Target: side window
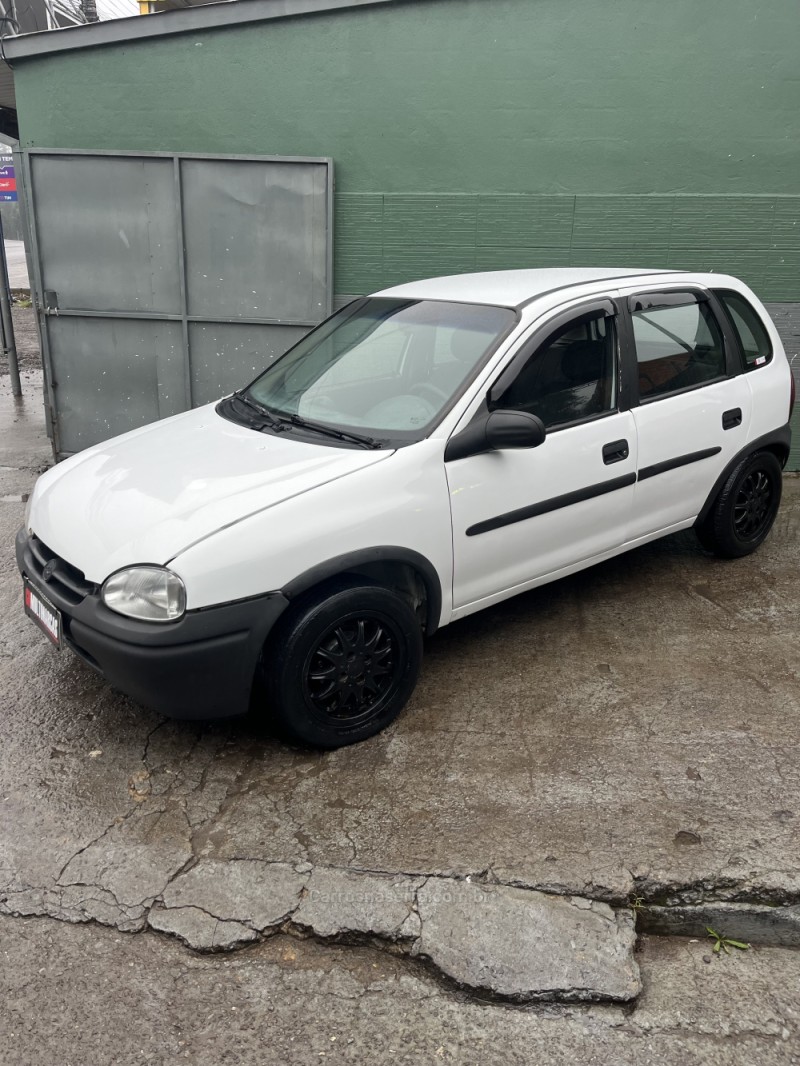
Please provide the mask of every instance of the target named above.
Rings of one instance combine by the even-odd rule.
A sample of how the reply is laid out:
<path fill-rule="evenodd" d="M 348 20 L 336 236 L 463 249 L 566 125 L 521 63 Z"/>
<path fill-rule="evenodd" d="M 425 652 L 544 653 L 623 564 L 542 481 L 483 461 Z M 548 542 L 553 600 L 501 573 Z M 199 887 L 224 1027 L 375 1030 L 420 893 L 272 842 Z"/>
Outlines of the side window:
<path fill-rule="evenodd" d="M 584 316 L 562 326 L 537 347 L 524 364 L 519 373 L 496 402 L 491 405 L 493 409 L 510 409 L 523 410 L 539 416 L 549 428 L 601 415 L 617 409 L 617 344 L 613 318 L 600 315 L 587 320 Z"/>
<path fill-rule="evenodd" d="M 752 369 L 767 364 L 772 359 L 772 346 L 768 335 L 760 316 L 745 298 L 738 293 L 726 290 L 714 290 L 727 311 L 739 340 L 745 360 L 746 369 Z"/>
<path fill-rule="evenodd" d="M 723 377 L 727 373 L 723 338 L 719 327 L 707 302 L 691 303 L 650 308 L 632 313 L 633 330 L 638 366 L 639 390 L 640 399 L 645 401 Z"/>

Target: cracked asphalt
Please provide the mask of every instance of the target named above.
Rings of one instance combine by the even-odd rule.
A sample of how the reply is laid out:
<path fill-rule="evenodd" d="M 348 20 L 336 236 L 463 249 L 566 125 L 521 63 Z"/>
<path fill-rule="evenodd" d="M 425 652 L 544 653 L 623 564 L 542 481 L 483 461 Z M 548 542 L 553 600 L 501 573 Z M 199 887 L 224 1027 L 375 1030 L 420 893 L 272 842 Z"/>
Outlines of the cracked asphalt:
<path fill-rule="evenodd" d="M 11 402 L 7 377 L 0 377 L 0 681 L 4 730 L 0 775 L 0 915 L 0 944 L 7 958 L 0 981 L 0 1022 L 19 1044 L 0 1034 L 0 1063 L 209 1061 L 321 1061 L 325 1056 L 382 1061 L 486 1061 L 490 1045 L 498 1061 L 607 1062 L 798 1062 L 799 956 L 782 945 L 706 964 L 707 945 L 647 936 L 636 958 L 644 990 L 634 1006 L 512 1007 L 470 1000 L 460 987 L 497 992 L 498 969 L 486 980 L 457 968 L 444 950 L 454 936 L 475 936 L 473 888 L 496 905 L 487 950 L 515 935 L 509 892 L 582 911 L 608 903 L 618 939 L 596 958 L 617 958 L 631 899 L 642 900 L 641 927 L 696 934 L 710 908 L 731 936 L 744 915 L 754 943 L 766 916 L 782 915 L 772 944 L 796 944 L 800 893 L 799 671 L 800 479 L 788 476 L 780 519 L 767 543 L 751 558 L 729 564 L 703 555 L 689 534 L 672 537 L 449 626 L 428 642 L 421 683 L 408 709 L 387 732 L 360 746 L 323 754 L 287 747 L 257 717 L 220 724 L 173 723 L 137 707 L 73 657 L 54 651 L 23 615 L 12 542 L 34 476 L 50 459 L 42 429 L 38 372 L 23 360 L 24 404 Z M 387 878 L 400 887 L 371 913 L 375 890 L 332 919 L 330 905 L 306 922 L 308 878 Z M 289 884 L 286 908 L 242 910 L 243 889 L 224 892 L 241 864 Z M 431 877 L 446 885 L 452 903 L 429 918 L 433 948 L 420 937 L 417 889 Z M 595 998 L 630 1000 L 640 978 L 623 967 Z M 121 1043 L 112 1049 L 101 1024 L 103 1003 L 114 1014 L 112 987 L 135 1007 L 108 1028 Z M 146 929 L 148 922 L 201 949 L 250 944 L 229 957 L 196 953 Z M 238 980 L 246 990 L 250 1025 L 230 1024 Z M 329 1011 L 315 1005 L 326 986 L 347 988 Z M 169 976 L 192 990 L 173 1013 Z M 344 1026 L 333 1050 L 324 1043 L 326 1017 Z M 748 1030 L 736 1004 L 748 1000 L 761 1006 Z M 195 918 L 214 897 L 213 929 Z M 392 927 L 398 899 L 412 900 Z M 186 893 L 203 875 L 206 895 Z M 696 1003 L 698 974 L 709 1002 Z M 141 1052 L 137 1017 L 149 1034 Z M 328 943 L 337 935 L 362 946 Z"/>
<path fill-rule="evenodd" d="M 797 1040 L 800 953 L 772 947 L 722 960 L 708 955 L 706 945 L 679 939 L 645 938 L 639 956 L 645 986 L 636 1008 L 586 1006 L 510 1008 L 473 1000 L 442 987 L 424 968 L 365 947 L 317 944 L 280 935 L 227 957 L 192 954 L 168 940 L 146 933 L 130 938 L 106 928 L 81 928 L 45 919 L 0 919 L 2 1007 L 0 1011 L 0 1062 L 15 1066 L 83 1066 L 184 1063 L 194 1066 L 332 1063 L 485 1066 L 791 1066 L 800 1062 Z"/>

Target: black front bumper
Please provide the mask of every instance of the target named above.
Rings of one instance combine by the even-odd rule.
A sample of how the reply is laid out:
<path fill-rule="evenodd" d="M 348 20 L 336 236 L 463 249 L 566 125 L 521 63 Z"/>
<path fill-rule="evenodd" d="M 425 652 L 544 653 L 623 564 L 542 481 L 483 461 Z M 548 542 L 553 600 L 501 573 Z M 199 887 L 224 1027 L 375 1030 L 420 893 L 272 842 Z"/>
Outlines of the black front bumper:
<path fill-rule="evenodd" d="M 71 567 L 65 566 L 70 581 L 63 583 L 58 580 L 58 565 L 53 579 L 46 581 L 42 575 L 41 551 L 33 552 L 33 541 L 22 528 L 16 536 L 16 554 L 19 571 L 61 611 L 64 643 L 115 687 L 143 705 L 172 718 L 194 719 L 227 717 L 247 712 L 257 661 L 267 635 L 289 603 L 280 592 L 187 612 L 178 622 L 164 624 L 140 622 L 110 611 L 101 601 L 98 588 L 88 585 L 82 588 Z"/>

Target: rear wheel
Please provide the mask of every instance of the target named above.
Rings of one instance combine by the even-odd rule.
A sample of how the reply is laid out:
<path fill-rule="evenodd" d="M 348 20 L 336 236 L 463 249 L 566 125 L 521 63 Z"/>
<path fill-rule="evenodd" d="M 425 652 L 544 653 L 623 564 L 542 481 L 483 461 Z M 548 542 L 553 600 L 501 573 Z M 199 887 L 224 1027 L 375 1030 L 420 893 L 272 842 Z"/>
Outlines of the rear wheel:
<path fill-rule="evenodd" d="M 376 734 L 396 718 L 412 694 L 418 676 L 422 654 L 422 636 L 418 619 L 407 602 L 392 590 L 361 580 L 335 582 L 323 592 L 309 594 L 294 604 L 268 642 L 262 657 L 262 674 L 268 708 L 283 733 L 296 741 L 331 749 L 360 741 Z"/>
<path fill-rule="evenodd" d="M 772 527 L 780 503 L 782 486 L 781 466 L 773 453 L 762 451 L 743 459 L 732 471 L 719 493 L 706 519 L 696 530 L 699 540 L 704 547 L 722 557 L 729 558 L 742 557 L 754 551 L 764 540 Z"/>

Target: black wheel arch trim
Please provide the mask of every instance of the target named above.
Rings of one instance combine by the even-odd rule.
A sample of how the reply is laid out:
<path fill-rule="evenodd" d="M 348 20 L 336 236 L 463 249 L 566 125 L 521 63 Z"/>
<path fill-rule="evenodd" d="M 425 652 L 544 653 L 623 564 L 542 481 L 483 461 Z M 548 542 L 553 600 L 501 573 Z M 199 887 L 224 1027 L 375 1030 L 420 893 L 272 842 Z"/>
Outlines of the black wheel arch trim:
<path fill-rule="evenodd" d="M 396 564 L 408 566 L 420 574 L 426 589 L 426 617 L 425 634 L 430 635 L 439 628 L 442 608 L 442 591 L 440 577 L 435 567 L 426 557 L 415 551 L 398 546 L 376 546 L 369 548 L 357 550 L 334 557 L 318 564 L 296 577 L 281 589 L 281 594 L 290 601 L 324 581 L 370 564 Z"/>
<path fill-rule="evenodd" d="M 758 451 L 771 448 L 778 445 L 783 453 L 780 466 L 785 467 L 789 454 L 791 442 L 791 428 L 789 422 L 779 429 L 752 440 L 736 453 L 726 466 L 715 482 L 696 520 L 696 524 L 701 525 L 708 516 L 721 489 L 736 466 L 749 455 Z"/>

